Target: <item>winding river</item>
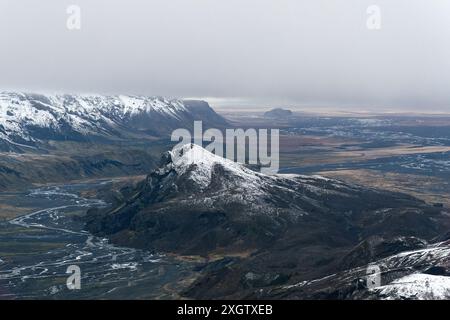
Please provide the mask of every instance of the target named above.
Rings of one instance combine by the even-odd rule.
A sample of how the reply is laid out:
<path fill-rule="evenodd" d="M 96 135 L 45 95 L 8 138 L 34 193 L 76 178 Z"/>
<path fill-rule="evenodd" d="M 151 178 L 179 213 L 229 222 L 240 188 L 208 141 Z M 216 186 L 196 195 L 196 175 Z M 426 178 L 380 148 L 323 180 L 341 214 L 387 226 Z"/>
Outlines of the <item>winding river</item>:
<path fill-rule="evenodd" d="M 82 191 L 93 190 L 111 181 L 97 181 L 95 182 L 45 187 L 18 194 L 13 198 L 16 203 L 38 209 L 30 213 L 8 221 L 0 222 L 0 299 L 169 299 L 178 297 L 178 293 L 189 280 L 194 276 L 193 265 L 166 256 L 146 251 L 114 246 L 106 239 L 93 236 L 83 229 L 83 223 L 73 217 L 93 207 L 103 207 L 108 204 L 100 200 L 80 197 Z M 78 291 L 69 289 L 66 283 L 67 279 L 71 274 L 66 273 L 69 266 L 79 266 L 81 273 L 81 287 Z"/>

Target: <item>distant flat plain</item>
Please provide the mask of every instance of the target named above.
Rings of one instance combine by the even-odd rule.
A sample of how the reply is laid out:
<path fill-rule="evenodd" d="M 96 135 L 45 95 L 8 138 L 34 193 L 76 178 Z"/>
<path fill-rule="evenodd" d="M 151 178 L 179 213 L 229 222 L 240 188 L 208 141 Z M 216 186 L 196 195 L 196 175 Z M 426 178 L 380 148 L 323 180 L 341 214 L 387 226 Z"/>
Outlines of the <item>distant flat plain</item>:
<path fill-rule="evenodd" d="M 312 112 L 293 110 L 293 116 L 285 119 L 266 119 L 264 113 L 246 109 L 239 112 L 225 110 L 220 113 L 229 119 L 235 126 L 245 128 L 280 128 L 280 155 L 281 173 L 317 174 L 369 187 L 384 189 L 410 194 L 429 203 L 440 204 L 450 207 L 450 115 L 444 114 L 341 112 Z"/>

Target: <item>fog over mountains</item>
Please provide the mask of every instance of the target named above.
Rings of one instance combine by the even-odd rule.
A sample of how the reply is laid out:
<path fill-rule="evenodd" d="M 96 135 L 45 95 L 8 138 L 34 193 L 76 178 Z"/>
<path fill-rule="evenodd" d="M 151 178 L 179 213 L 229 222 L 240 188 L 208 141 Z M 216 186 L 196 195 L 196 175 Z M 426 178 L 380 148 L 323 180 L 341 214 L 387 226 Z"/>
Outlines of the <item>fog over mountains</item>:
<path fill-rule="evenodd" d="M 394 0 L 203 0 L 78 0 L 74 3 L 54 0 L 0 0 L 0 299 L 232 299 L 236 301 L 290 299 L 358 300 L 371 299 L 450 299 L 450 0 Z M 81 290 L 72 290 L 66 279 L 74 266 L 81 268 Z"/>
<path fill-rule="evenodd" d="M 1 89 L 74 92 L 123 93 L 188 97 L 246 98 L 260 101 L 264 104 L 293 106 L 297 105 L 378 110 L 377 108 L 449 111 L 450 99 L 447 85 L 450 81 L 449 11 L 450 5 L 447 1 L 425 1 L 415 0 L 401 1 L 379 0 L 375 3 L 364 0 L 286 0 L 281 2 L 272 0 L 222 1 L 179 0 L 167 1 L 118 0 L 113 2 L 80 0 L 75 4 L 81 8 L 81 30 L 67 30 L 66 25 L 68 3 L 57 0 L 47 0 L 37 9 L 33 0 L 0 2 L 0 36 L 4 50 L 0 54 L 0 85 Z M 367 29 L 367 21 L 372 16 L 366 12 L 371 5 L 379 6 L 382 27 L 378 30 Z"/>

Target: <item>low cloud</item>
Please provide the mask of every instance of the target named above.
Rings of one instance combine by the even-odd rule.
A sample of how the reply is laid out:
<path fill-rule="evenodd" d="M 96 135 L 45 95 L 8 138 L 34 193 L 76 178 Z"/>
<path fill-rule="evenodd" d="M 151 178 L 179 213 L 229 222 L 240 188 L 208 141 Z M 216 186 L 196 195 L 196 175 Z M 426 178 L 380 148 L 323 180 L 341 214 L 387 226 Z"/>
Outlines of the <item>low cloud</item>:
<path fill-rule="evenodd" d="M 376 1 L 381 13 L 381 30 L 370 30 L 367 26 L 367 9 L 374 2 L 362 0 L 243 0 L 212 1 L 208 0 L 79 0 L 73 1 L 51 0 L 41 1 L 38 6 L 34 0 L 0 0 L 0 89 L 9 90 L 114 93 L 123 93 L 185 97 L 207 97 L 247 99 L 256 103 L 359 108 L 424 109 L 450 111 L 450 92 L 447 85 L 450 81 L 450 3 L 446 1 L 396 0 L 382 0 Z M 81 8 L 81 30 L 67 30 L 67 7 L 74 4 Z"/>

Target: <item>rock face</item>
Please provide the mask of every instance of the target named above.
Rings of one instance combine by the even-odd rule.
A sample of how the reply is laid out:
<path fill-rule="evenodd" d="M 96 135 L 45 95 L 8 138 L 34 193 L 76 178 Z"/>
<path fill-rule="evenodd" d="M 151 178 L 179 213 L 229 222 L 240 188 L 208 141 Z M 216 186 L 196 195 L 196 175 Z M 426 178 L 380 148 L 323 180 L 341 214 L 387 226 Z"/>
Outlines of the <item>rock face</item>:
<path fill-rule="evenodd" d="M 291 110 L 289 110 L 281 108 L 275 108 L 267 112 L 265 112 L 264 116 L 265 118 L 274 119 L 287 119 L 293 115 L 291 114 L 293 114 Z"/>
<path fill-rule="evenodd" d="M 206 266 L 202 277 L 184 295 L 195 298 L 292 298 L 328 298 L 339 297 L 350 298 L 360 296 L 369 292 L 354 290 L 354 280 L 362 279 L 369 263 L 411 250 L 426 250 L 428 242 L 445 233 L 449 225 L 447 216 L 439 209 L 406 195 L 364 188 L 317 176 L 281 175 L 270 176 L 255 172 L 242 165 L 214 155 L 196 145 L 189 144 L 175 149 L 164 156 L 160 166 L 125 200 L 114 208 L 104 211 L 90 211 L 87 217 L 87 228 L 97 235 L 109 237 L 118 244 L 181 254 L 212 256 L 228 256 L 225 260 Z M 408 271 L 395 275 L 406 276 Z M 297 284 L 305 282 L 308 286 Z"/>
<path fill-rule="evenodd" d="M 373 236 L 366 239 L 359 244 L 347 254 L 343 258 L 340 267 L 343 269 L 350 269 L 355 267 L 367 265 L 371 262 L 399 253 L 419 249 L 423 249 L 427 247 L 428 243 L 421 239 L 414 237 L 405 237 L 385 238 L 377 236 Z"/>
<path fill-rule="evenodd" d="M 450 299 L 450 243 L 446 241 L 437 243 L 418 250 L 410 250 L 383 258 L 374 260 L 370 265 L 375 265 L 381 270 L 379 274 L 381 285 L 373 288 L 367 288 L 367 271 L 368 265 L 350 269 L 331 274 L 325 277 L 293 283 L 289 285 L 282 285 L 260 293 L 264 297 L 298 299 L 386 299 L 402 299 L 406 300 L 415 299 Z"/>
<path fill-rule="evenodd" d="M 212 110 L 206 102 L 200 101 L 192 101 L 172 100 L 160 97 L 128 96 L 123 95 L 115 96 L 85 95 L 53 95 L 31 94 L 12 92 L 0 93 L 0 148 L 7 151 L 36 146 L 40 141 L 53 140 L 65 141 L 110 140 L 132 137 L 138 134 L 152 136 L 161 136 L 169 134 L 176 128 L 191 128 L 195 120 L 204 120 L 205 126 L 222 128 L 227 122 Z"/>

